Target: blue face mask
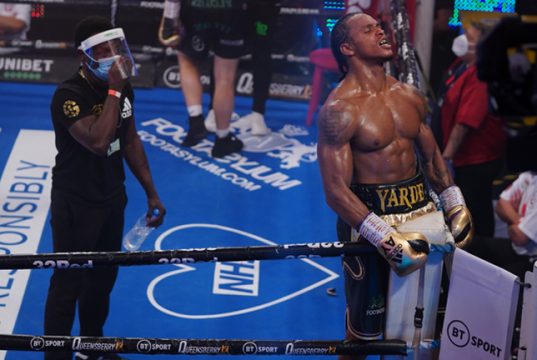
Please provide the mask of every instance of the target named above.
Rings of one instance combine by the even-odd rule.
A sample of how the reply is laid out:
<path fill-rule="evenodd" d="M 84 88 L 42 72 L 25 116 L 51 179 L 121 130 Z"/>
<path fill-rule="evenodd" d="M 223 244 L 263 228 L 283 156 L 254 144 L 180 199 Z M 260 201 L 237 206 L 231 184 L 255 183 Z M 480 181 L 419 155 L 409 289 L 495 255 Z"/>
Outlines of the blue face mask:
<path fill-rule="evenodd" d="M 91 62 L 88 67 L 95 76 L 101 80 L 107 82 L 108 80 L 108 73 L 109 71 L 112 67 L 114 63 L 121 56 L 117 55 L 115 56 L 114 56 L 97 60 L 91 59 L 92 63 L 97 63 L 98 67 L 97 68 L 93 68 Z"/>

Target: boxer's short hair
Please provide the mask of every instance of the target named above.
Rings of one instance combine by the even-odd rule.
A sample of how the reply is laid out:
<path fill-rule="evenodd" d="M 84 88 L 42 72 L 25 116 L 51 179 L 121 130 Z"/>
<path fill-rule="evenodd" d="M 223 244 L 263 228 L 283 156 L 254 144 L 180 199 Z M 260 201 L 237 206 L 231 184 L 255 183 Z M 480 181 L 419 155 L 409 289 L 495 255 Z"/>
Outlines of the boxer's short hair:
<path fill-rule="evenodd" d="M 337 62 L 339 70 L 344 74 L 346 74 L 348 70 L 347 58 L 341 53 L 340 48 L 341 45 L 349 40 L 349 28 L 346 21 L 356 13 L 348 13 L 337 20 L 332 30 L 330 40 L 331 49 L 334 56 Z"/>

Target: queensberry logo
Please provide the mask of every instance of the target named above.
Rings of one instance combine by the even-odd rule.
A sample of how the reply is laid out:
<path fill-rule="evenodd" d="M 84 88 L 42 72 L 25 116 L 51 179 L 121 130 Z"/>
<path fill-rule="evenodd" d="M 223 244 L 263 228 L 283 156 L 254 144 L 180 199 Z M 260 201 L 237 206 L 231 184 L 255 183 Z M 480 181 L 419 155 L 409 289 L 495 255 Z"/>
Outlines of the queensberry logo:
<path fill-rule="evenodd" d="M 158 276 L 149 283 L 147 291 L 149 300 L 154 307 L 164 313 L 176 317 L 190 319 L 205 319 L 229 317 L 262 310 L 305 294 L 338 278 L 335 272 L 309 259 L 270 261 L 246 261 L 203 263 L 187 265 L 182 263 L 173 264 L 174 269 Z M 155 245 L 156 250 L 175 249 L 185 249 L 200 243 L 200 239 L 218 239 L 217 247 L 235 247 L 269 245 L 276 245 L 275 243 L 256 235 L 232 228 L 213 224 L 186 224 L 169 229 L 158 238 Z M 185 283 L 197 283 L 178 298 L 174 289 L 183 288 Z M 206 307 L 206 301 L 199 302 L 199 299 L 208 299 L 212 306 Z M 291 275 L 299 272 L 301 276 L 297 277 Z M 287 281 L 278 281 L 284 277 Z"/>

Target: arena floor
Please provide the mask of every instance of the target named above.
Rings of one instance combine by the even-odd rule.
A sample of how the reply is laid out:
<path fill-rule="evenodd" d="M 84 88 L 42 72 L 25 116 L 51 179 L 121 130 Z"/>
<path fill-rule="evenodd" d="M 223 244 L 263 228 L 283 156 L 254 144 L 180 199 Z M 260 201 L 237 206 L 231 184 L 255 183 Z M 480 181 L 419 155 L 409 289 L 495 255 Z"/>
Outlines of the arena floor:
<path fill-rule="evenodd" d="M 241 155 L 218 161 L 209 156 L 212 138 L 192 149 L 177 150 L 186 124 L 185 106 L 181 91 L 162 89 L 137 89 L 135 105 L 136 127 L 143 139 L 156 185 L 168 212 L 164 224 L 150 235 L 140 250 L 204 247 L 217 247 L 335 241 L 335 216 L 324 201 L 315 150 L 316 138 L 315 127 L 303 127 L 307 103 L 269 100 L 266 120 L 274 133 L 266 138 L 251 137 L 244 129 L 234 128 L 248 145 Z M 209 263 L 190 265 L 160 265 L 122 268 L 111 300 L 111 310 L 105 331 L 107 336 L 122 337 L 248 339 L 304 339 L 335 340 L 344 338 L 344 296 L 339 258 L 325 258 L 318 260 L 285 260 L 253 262 L 247 264 Z M 53 135 L 48 106 L 55 86 L 0 83 L 0 165 L 4 169 L 0 185 L 0 196 L 4 203 L 8 201 L 21 166 L 7 166 L 18 161 L 42 165 L 40 193 L 31 195 L 39 205 L 35 214 L 28 214 L 18 231 L 27 231 L 23 241 L 10 240 L 0 245 L 10 253 L 51 252 L 51 234 L 48 215 L 48 189 L 50 185 L 50 168 L 55 151 L 51 145 L 44 151 L 32 148 L 36 143 L 53 144 Z M 43 312 L 51 270 L 11 271 L 0 272 L 0 333 L 42 334 Z M 126 184 L 129 198 L 126 214 L 127 228 L 146 210 L 143 190 L 129 173 Z M 10 351 L 0 359 L 17 360 L 42 359 L 41 353 Z M 248 113 L 251 99 L 238 97 L 235 111 L 241 115 Z M 0 229 L 8 232 L 9 214 L 2 209 L 0 215 L 3 219 Z M 327 296 L 326 289 L 336 287 L 336 296 Z M 127 355 L 131 359 L 142 359 L 142 355 Z M 164 359 L 170 356 L 151 356 L 150 359 Z M 72 335 L 79 331 L 76 324 Z M 210 356 L 195 356 L 202 360 Z"/>

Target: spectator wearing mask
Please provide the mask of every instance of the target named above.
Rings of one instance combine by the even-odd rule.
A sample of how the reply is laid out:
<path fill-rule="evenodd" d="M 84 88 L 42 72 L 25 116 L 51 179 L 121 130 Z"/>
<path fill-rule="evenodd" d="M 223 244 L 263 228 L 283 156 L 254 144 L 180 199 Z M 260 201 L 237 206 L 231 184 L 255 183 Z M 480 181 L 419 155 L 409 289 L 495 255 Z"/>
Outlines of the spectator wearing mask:
<path fill-rule="evenodd" d="M 492 199 L 492 191 L 493 181 L 502 169 L 506 136 L 500 118 L 492 114 L 489 108 L 489 97 L 487 84 L 477 78 L 475 46 L 487 28 L 478 23 L 473 23 L 465 29 L 463 33 L 454 39 L 452 49 L 458 58 L 450 69 L 449 76 L 445 83 L 445 91 L 439 101 L 443 144 L 442 156 L 452 166 L 455 176 L 455 182 L 461 189 L 467 204 L 474 218 L 476 235 L 490 237 L 494 235 L 495 226 Z"/>

